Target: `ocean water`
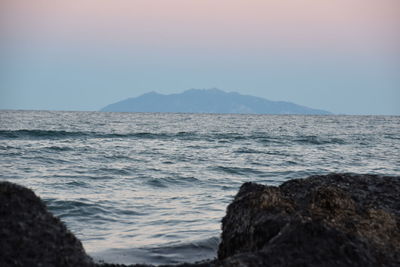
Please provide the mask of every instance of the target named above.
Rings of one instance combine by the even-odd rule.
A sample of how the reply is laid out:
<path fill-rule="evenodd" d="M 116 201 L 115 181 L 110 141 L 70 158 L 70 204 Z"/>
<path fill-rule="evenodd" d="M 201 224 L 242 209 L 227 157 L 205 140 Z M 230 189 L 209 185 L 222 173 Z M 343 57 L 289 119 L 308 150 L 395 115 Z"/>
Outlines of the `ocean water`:
<path fill-rule="evenodd" d="M 0 179 L 18 183 L 33 189 L 46 203 L 51 211 L 62 219 L 73 232 L 81 239 L 86 250 L 96 260 L 123 263 L 139 263 L 144 262 L 156 264 L 190 262 L 215 257 L 220 235 L 220 222 L 227 206 L 242 183 L 249 181 L 270 185 L 278 185 L 287 180 L 306 177 L 310 175 L 343 172 L 400 175 L 400 116 L 327 116 L 195 114 L 127 113 L 28 111 L 0 111 Z"/>

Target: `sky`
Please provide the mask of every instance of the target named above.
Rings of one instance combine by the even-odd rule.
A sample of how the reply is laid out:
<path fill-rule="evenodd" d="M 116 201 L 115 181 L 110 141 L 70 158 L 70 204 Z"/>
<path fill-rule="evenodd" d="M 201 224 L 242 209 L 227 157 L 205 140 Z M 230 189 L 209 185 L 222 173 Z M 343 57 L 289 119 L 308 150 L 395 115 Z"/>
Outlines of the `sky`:
<path fill-rule="evenodd" d="M 271 100 L 288 101 L 314 108 L 324 109 L 337 114 L 367 114 L 400 115 L 400 0 L 156 0 L 0 0 L 0 109 L 89 110 L 97 110 L 111 103 L 151 91 L 167 94 L 179 93 L 192 88 L 203 89 L 214 88 L 262 97 Z"/>

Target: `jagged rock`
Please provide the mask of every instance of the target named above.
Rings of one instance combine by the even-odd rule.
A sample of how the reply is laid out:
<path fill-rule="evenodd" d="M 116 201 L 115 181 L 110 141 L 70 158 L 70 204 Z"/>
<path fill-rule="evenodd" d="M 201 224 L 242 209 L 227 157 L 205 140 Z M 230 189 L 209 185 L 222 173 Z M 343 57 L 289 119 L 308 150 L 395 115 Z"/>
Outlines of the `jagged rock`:
<path fill-rule="evenodd" d="M 65 226 L 59 219 L 48 212 L 43 202 L 30 190 L 24 187 L 8 182 L 0 182 L 0 266 L 40 266 L 44 267 L 49 266 L 92 266 L 94 265 L 90 257 L 86 255 L 81 243 Z"/>
<path fill-rule="evenodd" d="M 386 177 L 371 175 L 332 174 L 324 176 L 313 176 L 306 179 L 292 180 L 284 183 L 278 187 L 265 186 L 246 182 L 240 189 L 233 202 L 228 206 L 227 213 L 222 222 L 222 240 L 218 253 L 218 260 L 222 266 L 400 266 L 400 177 Z"/>

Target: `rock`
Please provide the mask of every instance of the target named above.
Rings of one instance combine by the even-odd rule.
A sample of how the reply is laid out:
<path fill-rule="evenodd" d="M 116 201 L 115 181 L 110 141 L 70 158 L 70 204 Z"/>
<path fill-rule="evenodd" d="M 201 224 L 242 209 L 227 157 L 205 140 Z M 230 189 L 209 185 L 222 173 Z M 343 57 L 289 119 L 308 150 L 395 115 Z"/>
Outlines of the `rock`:
<path fill-rule="evenodd" d="M 194 263 L 185 263 L 176 266 L 185 267 L 232 266 L 400 266 L 400 177 L 386 177 L 374 175 L 331 174 L 324 176 L 313 176 L 308 178 L 288 181 L 277 187 L 248 183 L 243 184 L 232 203 L 228 206 L 226 215 L 222 221 L 222 238 L 218 253 L 218 259 Z M 69 231 L 60 220 L 52 215 L 40 199 L 30 190 L 21 186 L 7 182 L 0 182 L 0 266 L 85 266 L 122 267 L 127 265 L 107 263 L 95 264 L 85 252 L 80 241 Z M 138 264 L 130 266 L 144 267 L 153 265 Z"/>
<path fill-rule="evenodd" d="M 386 177 L 371 175 L 332 174 L 324 176 L 313 176 L 306 179 L 293 180 L 283 183 L 280 187 L 265 186 L 252 183 L 245 183 L 227 209 L 227 213 L 222 222 L 222 240 L 218 253 L 219 263 L 223 266 L 400 266 L 400 177 Z"/>
<path fill-rule="evenodd" d="M 65 226 L 59 219 L 48 212 L 43 202 L 30 190 L 24 187 L 8 182 L 0 182 L 0 266 L 92 266 L 94 265 L 91 259 L 85 252 L 81 243 Z"/>

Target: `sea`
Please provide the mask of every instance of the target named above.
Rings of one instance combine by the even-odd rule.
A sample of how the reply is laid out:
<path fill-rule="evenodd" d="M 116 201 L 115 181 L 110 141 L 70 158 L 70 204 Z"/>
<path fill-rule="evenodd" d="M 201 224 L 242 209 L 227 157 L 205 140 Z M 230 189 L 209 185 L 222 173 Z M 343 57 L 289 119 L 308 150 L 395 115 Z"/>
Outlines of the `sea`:
<path fill-rule="evenodd" d="M 255 182 L 267 185 L 276 186 L 288 180 L 336 172 L 400 175 L 400 116 L 351 116 L 329 115 L 323 116 L 277 115 L 203 114 L 80 112 L 43 111 L 14 111 L 2 110 L 0 114 L 0 179 L 20 184 L 32 189 L 42 198 L 52 213 L 59 217 L 82 242 L 87 253 L 97 261 L 131 264 L 136 263 L 167 264 L 198 261 L 215 257 L 221 231 L 221 221 L 228 205 L 244 182 Z"/>

